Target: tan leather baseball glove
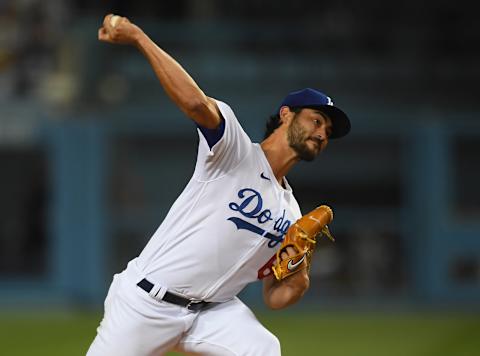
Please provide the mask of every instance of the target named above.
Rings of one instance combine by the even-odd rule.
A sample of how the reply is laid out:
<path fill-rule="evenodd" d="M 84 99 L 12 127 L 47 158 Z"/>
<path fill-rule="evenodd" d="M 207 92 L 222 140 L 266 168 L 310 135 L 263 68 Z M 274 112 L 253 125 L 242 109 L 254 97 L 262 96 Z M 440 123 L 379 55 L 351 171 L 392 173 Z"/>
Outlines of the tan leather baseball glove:
<path fill-rule="evenodd" d="M 281 246 L 276 255 L 276 264 L 272 268 L 277 280 L 281 280 L 297 272 L 310 267 L 311 258 L 315 248 L 316 240 L 319 236 L 324 235 L 334 242 L 334 239 L 330 233 L 327 225 L 333 220 L 333 212 L 331 208 L 325 205 L 321 205 L 299 219 L 288 229 Z M 282 260 L 281 256 L 283 252 L 287 252 L 287 247 L 292 247 L 297 253 L 294 255 Z"/>

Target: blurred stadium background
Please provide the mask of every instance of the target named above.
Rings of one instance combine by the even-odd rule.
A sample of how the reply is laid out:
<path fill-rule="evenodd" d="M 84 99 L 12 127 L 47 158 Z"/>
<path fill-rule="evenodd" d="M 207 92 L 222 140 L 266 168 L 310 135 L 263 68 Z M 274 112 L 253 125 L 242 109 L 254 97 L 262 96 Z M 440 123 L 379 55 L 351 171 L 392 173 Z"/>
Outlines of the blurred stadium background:
<path fill-rule="evenodd" d="M 281 337 L 285 355 L 478 355 L 480 327 L 480 105 L 479 96 L 480 28 L 476 3 L 465 1 L 386 1 L 188 0 L 164 1 L 90 0 L 0 0 L 0 355 L 82 355 L 93 338 L 110 278 L 138 254 L 192 174 L 197 141 L 194 127 L 167 99 L 144 58 L 134 49 L 97 43 L 97 30 L 106 12 L 129 16 L 188 70 L 207 94 L 229 103 L 254 141 L 262 139 L 265 120 L 289 91 L 311 86 L 327 92 L 352 117 L 353 131 L 348 137 L 335 143 L 313 164 L 303 164 L 289 177 L 304 212 L 325 201 L 334 208 L 337 216 L 331 228 L 337 239 L 336 244 L 321 243 L 315 256 L 310 292 L 293 312 L 266 312 L 262 306 L 259 285 L 248 287 L 241 296 L 259 314 L 260 319 Z"/>

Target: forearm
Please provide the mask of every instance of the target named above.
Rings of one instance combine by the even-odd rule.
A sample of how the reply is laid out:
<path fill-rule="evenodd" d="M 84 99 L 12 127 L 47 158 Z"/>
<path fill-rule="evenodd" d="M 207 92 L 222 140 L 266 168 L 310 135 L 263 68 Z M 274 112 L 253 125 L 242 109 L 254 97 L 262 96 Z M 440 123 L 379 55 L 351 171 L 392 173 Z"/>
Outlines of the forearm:
<path fill-rule="evenodd" d="M 191 116 L 193 112 L 197 110 L 203 105 L 207 105 L 208 99 L 207 97 L 187 72 L 182 68 L 180 64 L 167 53 L 154 43 L 143 31 L 138 37 L 136 42 L 136 46 L 142 53 L 146 57 L 160 82 L 166 93 L 171 99 L 187 116 Z"/>
<path fill-rule="evenodd" d="M 272 309 L 280 309 L 285 308 L 295 303 L 302 298 L 309 287 L 309 277 L 305 269 L 291 276 L 279 281 L 273 277 L 265 278 L 263 288 L 263 293 L 265 304 Z"/>
<path fill-rule="evenodd" d="M 215 101 L 205 95 L 186 71 L 169 55 L 159 47 L 137 26 L 124 17 L 118 17 L 110 14 L 104 17 L 103 25 L 98 32 L 98 37 L 100 41 L 118 44 L 126 44 L 136 46 L 144 55 L 150 63 L 156 75 L 167 94 L 176 105 L 189 117 L 201 126 L 212 129 L 218 127 L 221 121 L 221 115 Z"/>

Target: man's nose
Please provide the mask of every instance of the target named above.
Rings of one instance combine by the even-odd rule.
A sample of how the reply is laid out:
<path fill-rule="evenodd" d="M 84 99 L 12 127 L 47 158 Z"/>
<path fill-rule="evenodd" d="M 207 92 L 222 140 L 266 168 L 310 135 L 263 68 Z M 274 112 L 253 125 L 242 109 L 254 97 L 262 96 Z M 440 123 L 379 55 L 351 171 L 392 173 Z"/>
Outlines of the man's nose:
<path fill-rule="evenodd" d="M 323 126 L 322 126 L 318 128 L 315 134 L 316 136 L 317 137 L 323 141 L 324 140 L 328 139 L 327 131 L 325 127 Z"/>

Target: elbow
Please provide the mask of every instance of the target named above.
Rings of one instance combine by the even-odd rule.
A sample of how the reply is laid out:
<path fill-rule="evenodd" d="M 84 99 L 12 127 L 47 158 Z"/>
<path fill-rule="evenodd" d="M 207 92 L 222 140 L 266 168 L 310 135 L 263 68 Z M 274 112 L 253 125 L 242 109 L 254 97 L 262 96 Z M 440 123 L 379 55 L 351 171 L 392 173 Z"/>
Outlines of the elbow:
<path fill-rule="evenodd" d="M 191 98 L 186 101 L 183 106 L 185 111 L 190 114 L 201 113 L 205 111 L 208 107 L 208 99 L 199 97 L 200 98 Z"/>
<path fill-rule="evenodd" d="M 217 110 L 216 104 L 212 100 L 207 97 L 199 98 L 192 99 L 183 105 L 184 111 L 187 116 L 194 120 L 197 124 L 201 126 L 209 129 L 213 129 L 217 127 L 220 123 L 220 115 Z"/>
<path fill-rule="evenodd" d="M 192 98 L 188 98 L 182 105 L 183 110 L 189 117 L 194 118 L 198 118 L 204 116 L 209 112 L 210 108 L 210 103 L 208 98 L 199 96 Z"/>

